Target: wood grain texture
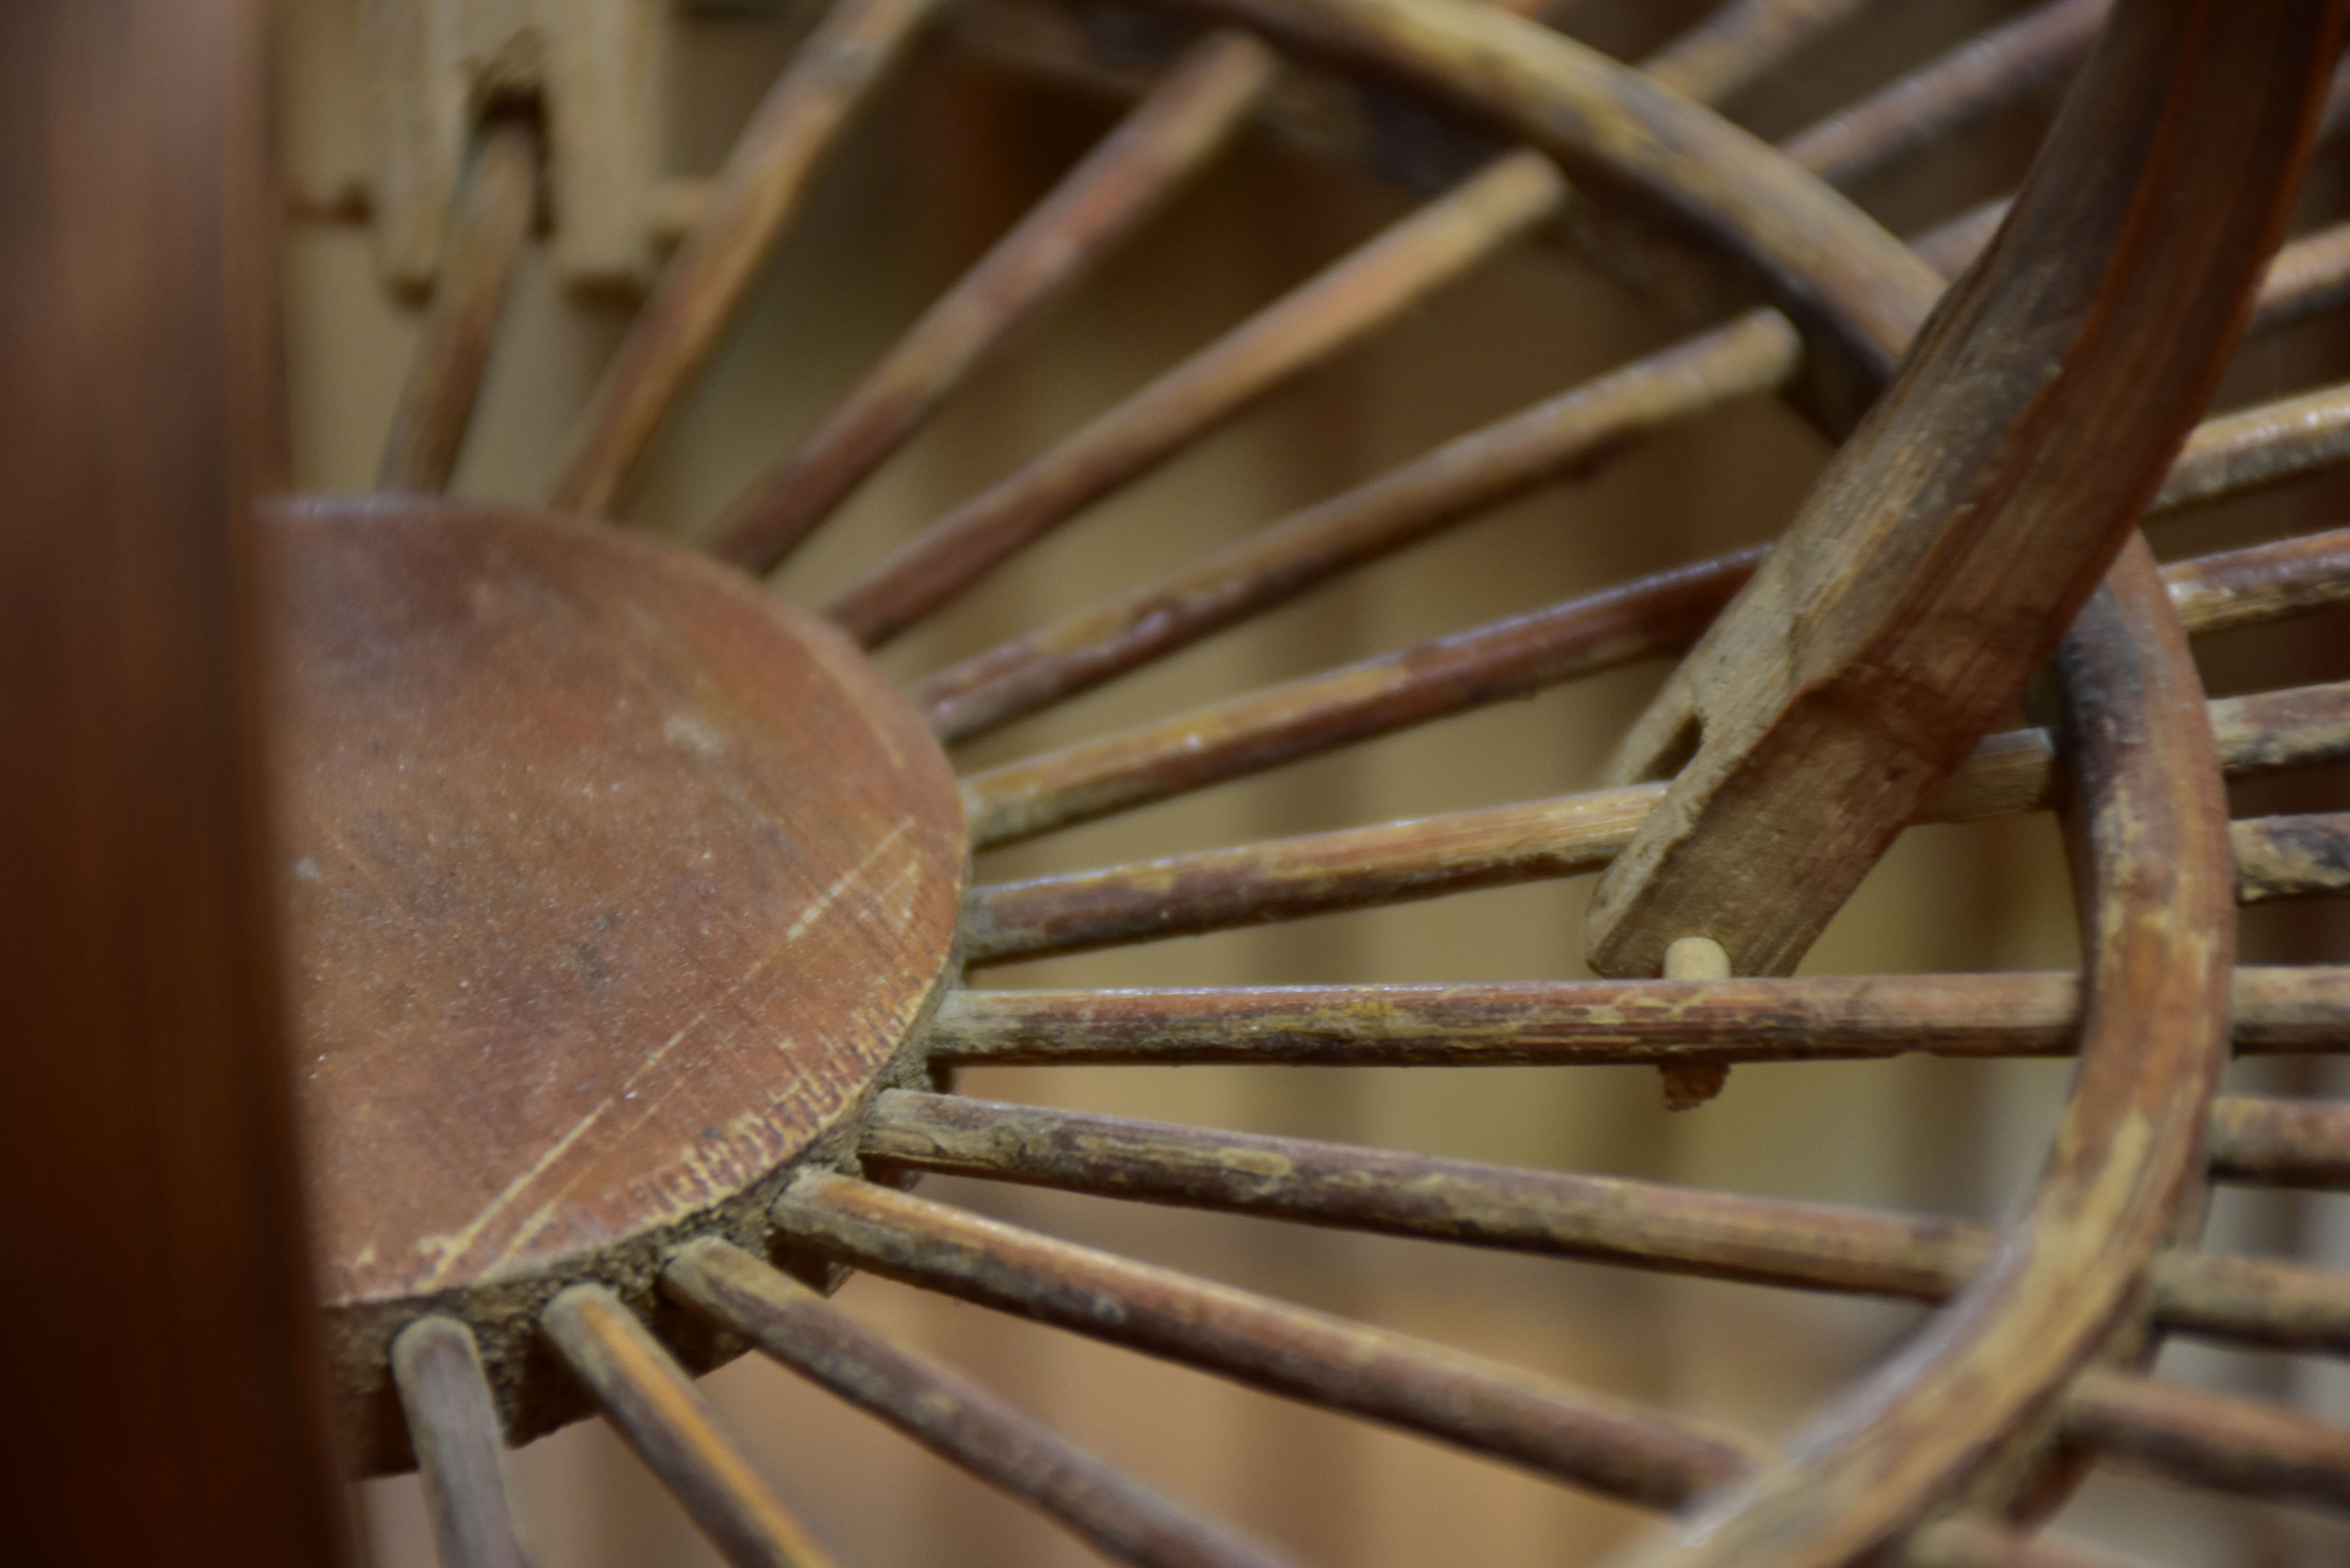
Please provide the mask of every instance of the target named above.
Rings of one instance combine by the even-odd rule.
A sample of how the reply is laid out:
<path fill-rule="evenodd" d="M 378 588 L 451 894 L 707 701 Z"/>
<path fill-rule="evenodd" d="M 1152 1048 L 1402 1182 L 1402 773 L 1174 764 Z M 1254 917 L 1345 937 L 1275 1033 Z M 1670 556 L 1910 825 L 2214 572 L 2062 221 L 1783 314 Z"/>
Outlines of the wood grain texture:
<path fill-rule="evenodd" d="M 2058 667 L 2069 707 L 2080 802 L 2075 826 L 2086 967 L 2080 1067 L 2029 1210 L 2006 1233 L 1992 1263 L 1929 1326 L 1808 1421 L 1768 1468 L 1696 1507 L 1627 1561 L 1653 1565 L 1840 1563 L 1914 1525 L 2053 1398 L 2122 1321 L 2196 1176 L 2213 1086 L 2227 1056 L 2233 940 L 2223 786 L 2199 682 L 2149 553 L 2132 544 L 2066 639 Z"/>
<path fill-rule="evenodd" d="M 850 114 L 868 98 L 935 9 L 934 0 L 836 0 L 824 20 L 798 48 L 731 151 L 695 221 L 598 386 L 555 488 L 552 505 L 567 513 L 600 514 L 612 509 L 671 402 L 713 347 L 720 332 L 804 199 L 818 164 L 835 145 Z"/>
<path fill-rule="evenodd" d="M 822 1296 L 737 1247 L 705 1238 L 680 1248 L 663 1270 L 663 1288 L 675 1299 L 751 1341 L 767 1355 L 892 1425 L 974 1476 L 1051 1516 L 1112 1561 L 1151 1568 L 1278 1568 L 1285 1560 L 1220 1526 L 1209 1523 L 1064 1440 L 1037 1421 L 956 1375 L 861 1326 Z"/>
<path fill-rule="evenodd" d="M 1617 781 L 1673 777 L 1667 798 L 1599 882 L 1587 920 L 1586 953 L 1602 973 L 1655 973 L 1674 938 L 1700 934 L 1722 943 L 1741 973 L 1787 973 L 1887 847 L 2015 699 L 2139 520 L 2226 365 L 2288 213 L 2328 86 L 2344 13 L 2329 0 L 2251 6 L 2122 0 L 1991 248 L 1964 277 L 1755 576 L 1693 650 L 1617 753 Z"/>
<path fill-rule="evenodd" d="M 280 587 L 282 856 L 303 1116 L 325 1297 L 335 1312 L 341 1380 L 378 1430 L 387 1422 L 381 1338 L 425 1300 L 471 1317 L 506 1399 L 528 1362 L 527 1313 L 567 1280 L 595 1276 L 641 1290 L 659 1244 L 680 1226 L 751 1224 L 785 1166 L 845 1123 L 942 984 L 953 937 L 963 828 L 944 758 L 886 681 L 836 633 L 776 605 L 735 574 L 680 550 L 536 513 L 415 499 L 302 504 L 271 514 Z M 543 1416 L 513 1407 L 518 1435 L 540 1428 Z"/>
<path fill-rule="evenodd" d="M 1180 1362 L 1268 1390 L 1402 1428 L 1607 1493 L 1668 1508 L 1742 1468 L 1752 1451 L 1740 1440 L 1689 1421 L 1415 1338 L 1049 1238 L 873 1184 L 809 1170 L 787 1187 L 774 1213 L 784 1238 L 839 1262 Z"/>
<path fill-rule="evenodd" d="M 1993 1227 L 1947 1219 L 1761 1198 L 1646 1181 L 1523 1169 L 1302 1139 L 1251 1135 L 898 1090 L 880 1096 L 862 1137 L 861 1151 L 883 1169 L 910 1168 L 1033 1184 L 1115 1197 L 1772 1285 L 1937 1302 L 1951 1297 L 1980 1272 L 2000 1242 Z M 2261 1263 L 2258 1282 L 2222 1272 L 2234 1265 L 2177 1246 L 2160 1255 L 2147 1304 L 2156 1324 L 2241 1344 L 2310 1343 L 2311 1319 L 2293 1323 L 2270 1299 L 2300 1293 L 2333 1302 L 2333 1327 L 2316 1331 L 2330 1345 L 2350 1342 L 2350 1280 L 2292 1264 Z"/>
<path fill-rule="evenodd" d="M 2116 1460 L 2194 1486 L 2340 1512 L 2350 1511 L 2350 1434 L 2307 1416 L 2257 1401 L 2095 1369 L 2080 1376 L 2067 1391 L 2060 1419 L 2067 1437 L 2094 1449 L 2104 1460 Z"/>
<path fill-rule="evenodd" d="M 1687 646 L 1759 566 L 1766 548 L 1756 546 L 1225 701 L 1171 718 L 967 775 L 961 784 L 975 850 L 1011 843 L 1292 763 Z M 2179 562 L 2165 569 L 2166 583 L 2189 632 L 2200 633 L 2272 621 L 2350 601 L 2350 529 L 2334 531 Z M 2233 771 L 2256 726 L 2276 725 L 2272 743 L 2291 751 L 2295 722 L 2258 698 L 2213 704 L 2224 763 Z M 1987 742 L 1950 787 L 1969 792 L 1992 788 L 1992 759 L 2023 744 L 2019 735 Z M 2053 738 L 2037 747 L 2043 777 L 2053 753 Z M 1956 804 L 1947 789 L 1940 808 Z"/>
<path fill-rule="evenodd" d="M 2028 973 L 1742 978 L 1719 981 L 1587 981 L 1094 991 L 958 991 L 939 1008 L 924 1042 L 931 1060 L 946 1064 L 1458 1065 L 1841 1059 L 1923 1052 L 1963 1057 L 2072 1054 L 2083 1023 L 2078 979 L 2064 972 Z M 2234 972 L 2230 1028 L 2238 1054 L 2334 1054 L 2350 1047 L 2350 966 L 2244 966 Z"/>
<path fill-rule="evenodd" d="M 712 555 L 755 571 L 769 570 L 832 513 L 920 426 L 989 351 L 1027 318 L 1088 273 L 1228 144 L 1263 99 L 1277 69 L 1272 52 L 1246 35 L 1220 31 L 1192 47 L 1107 137 L 915 323 L 798 448 L 752 484 L 709 541 Z"/>
<path fill-rule="evenodd" d="M 1736 399 L 1784 388 L 1804 362 L 1797 335 L 1783 317 L 1766 309 L 1632 362 L 1275 524 L 1159 581 L 1124 592 L 925 677 L 912 690 L 937 732 L 950 742 L 972 738 L 1174 652 L 1195 640 L 1283 605 L 1328 580 L 1459 524 L 1540 483 L 1588 474 L 1650 433 Z M 2176 492 L 2164 509 L 2179 510 L 2306 474 L 2350 455 L 2349 404 L 2339 392 L 2320 392 L 2208 421 L 2189 439 L 2168 483 Z M 2271 263 L 2250 330 L 2277 329 L 2338 304 L 2350 289 L 2350 223 L 2289 242 Z M 1918 242 L 1940 271 L 1959 271 L 1991 241 L 2004 202 Z"/>
<path fill-rule="evenodd" d="M 2215 1105 L 2210 1139 L 2210 1168 L 2215 1179 L 2331 1190 L 2350 1188 L 2350 1105 L 2330 1101 L 2289 1100 L 2258 1096 L 2223 1096 Z"/>
<path fill-rule="evenodd" d="M 824 612 L 866 646 L 879 645 L 962 593 L 1021 549 L 1095 501 L 1132 481 L 1295 377 L 1457 277 L 1552 213 L 1565 198 L 1565 185 L 1546 159 L 1525 151 L 1506 154 L 1451 192 L 1399 223 L 1083 427 L 1067 439 L 932 524 L 828 601 Z"/>
<path fill-rule="evenodd" d="M 1598 870 L 1617 857 L 1665 792 L 1663 784 L 1648 784 L 1451 813 L 973 888 L 964 900 L 965 956 L 974 965 L 1167 939 Z M 2207 706 L 2224 769 L 2234 777 L 2350 759 L 2350 682 L 2220 701 Z M 2006 732 L 1983 742 L 1923 814 L 1927 821 L 1952 822 L 2045 808 L 2053 803 L 2059 738 L 2049 729 Z M 2331 843 L 2321 831 L 2303 841 L 2313 850 Z M 2272 855 L 2262 865 L 2285 865 Z"/>
<path fill-rule="evenodd" d="M 504 1435 L 473 1336 L 461 1322 L 442 1315 L 415 1320 L 392 1342 L 392 1373 L 417 1462 L 436 1552 L 442 1568 L 529 1568 L 530 1561 L 516 1535 L 504 1466 Z"/>
<path fill-rule="evenodd" d="M 761 1475 L 743 1441 L 726 1427 L 671 1355 L 609 1291 L 598 1284 L 574 1285 L 546 1304 L 542 1329 L 564 1361 L 588 1389 L 624 1439 L 652 1469 L 732 1568 L 835 1568 L 835 1561 Z"/>
<path fill-rule="evenodd" d="M 0 1297 L 6 1355 L 5 1547 L 11 1563 L 100 1568 L 309 1568 L 358 1560 L 324 1407 L 285 1044 L 267 818 L 261 605 L 249 504 L 284 476 L 266 5 L 244 0 L 21 0 L 0 7 L 0 479 L 10 499 L 0 534 L 0 1185 L 9 1214 Z"/>
<path fill-rule="evenodd" d="M 379 490 L 432 493 L 446 489 L 457 463 L 494 342 L 507 294 L 538 207 L 539 140 L 532 123 L 518 117 L 501 117 L 484 126 L 469 168 L 455 196 L 433 285 L 432 301 L 376 476 Z"/>
<path fill-rule="evenodd" d="M 2239 820 L 2230 825 L 2230 842 L 2237 872 L 2237 898 L 2243 903 L 2316 897 L 2338 897 L 2350 892 L 2350 813 L 2318 813 Z"/>

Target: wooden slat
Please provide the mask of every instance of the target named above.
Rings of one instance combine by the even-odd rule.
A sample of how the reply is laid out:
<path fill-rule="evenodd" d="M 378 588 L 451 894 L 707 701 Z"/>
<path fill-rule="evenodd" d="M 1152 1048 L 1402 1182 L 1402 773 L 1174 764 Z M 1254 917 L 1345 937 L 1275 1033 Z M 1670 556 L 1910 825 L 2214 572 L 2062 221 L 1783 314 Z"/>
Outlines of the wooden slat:
<path fill-rule="evenodd" d="M 2350 1189 L 2350 1105 L 2325 1101 L 2289 1100 L 2255 1096 L 2224 1096 L 2215 1103 L 2210 1142 L 2210 1173 L 2218 1179 L 2287 1187 L 2335 1189 Z"/>
<path fill-rule="evenodd" d="M 484 126 L 472 161 L 454 196 L 431 306 L 378 471 L 378 489 L 434 493 L 447 488 L 463 448 L 512 281 L 536 213 L 539 152 L 536 128 L 521 117 L 503 116 Z"/>
<path fill-rule="evenodd" d="M 732 150 L 689 234 L 670 263 L 594 395 L 553 494 L 559 510 L 598 514 L 613 507 L 666 411 L 713 347 L 719 333 L 804 200 L 816 168 L 845 126 L 936 8 L 936 0 L 837 0 L 821 23 L 800 45 Z"/>
<path fill-rule="evenodd" d="M 680 1248 L 662 1269 L 663 1290 L 722 1327 L 741 1334 L 780 1362 L 880 1417 L 970 1473 L 1052 1516 L 1114 1561 L 1159 1568 L 1276 1568 L 1284 1561 L 1255 1543 L 1194 1516 L 1154 1491 L 1077 1449 L 983 1389 L 868 1330 L 796 1281 L 728 1243 L 707 1237 Z"/>
<path fill-rule="evenodd" d="M 962 786 L 975 849 L 1008 843 L 1290 763 L 1685 646 L 1762 559 L 1758 546 L 1208 706 L 1189 713 L 970 775 Z M 2197 558 L 2165 569 L 2173 601 L 2192 633 L 2260 623 L 2350 601 L 2350 528 Z"/>
<path fill-rule="evenodd" d="M 2238 901 L 2251 903 L 2297 898 L 2338 897 L 2350 892 L 2350 813 L 2324 813 L 2243 819 L 2230 824 L 2230 841 L 2237 871 Z"/>
<path fill-rule="evenodd" d="M 1307 1140 L 1230 1132 L 898 1091 L 882 1096 L 861 1137 L 864 1157 L 888 1165 L 1041 1185 L 1095 1194 L 1779 1286 L 1941 1302 L 1965 1286 L 2000 1242 L 1994 1228 L 1963 1221 L 1745 1196 L 1638 1180 L 1527 1170 Z M 2150 1307 L 2157 1324 L 2241 1343 L 2350 1344 L 2350 1280 L 2290 1264 L 2258 1263 L 2253 1277 L 2181 1247 L 2163 1253 Z M 2307 1301 L 2298 1323 L 2271 1304 L 2287 1294 Z"/>
<path fill-rule="evenodd" d="M 1721 943 L 1740 973 L 1787 973 L 1870 868 L 2014 701 L 2137 524 L 2225 368 L 2286 221 L 2327 89 L 2344 15 L 2331 0 L 2254 9 L 2220 4 L 2134 4 L 2116 7 L 1990 250 L 1966 275 L 1753 578 L 1679 668 L 1617 753 L 1617 782 L 1671 777 L 1671 789 L 1596 887 L 1586 926 L 1588 960 L 1604 973 L 1655 974 L 1671 940 L 1699 934 Z M 2163 224 L 2155 213 L 2195 205 L 2197 224 Z"/>
<path fill-rule="evenodd" d="M 975 887 L 965 897 L 963 929 L 968 961 L 979 964 L 1159 940 L 1592 871 L 1610 862 L 1665 791 L 1663 784 L 1646 784 L 1280 839 L 1104 868 Z M 2208 710 L 2229 773 L 2246 775 L 2350 757 L 2350 682 L 2214 702 Z M 1986 740 L 1930 805 L 1924 820 L 1950 822 L 2043 808 L 2051 803 L 2057 741 L 2050 730 L 2007 732 Z"/>
<path fill-rule="evenodd" d="M 2103 22 L 2109 0 L 2051 0 L 1994 28 L 1784 141 L 1782 151 L 1833 185 L 1850 186 L 1999 108 L 2045 88 L 2079 64 Z"/>
<path fill-rule="evenodd" d="M 540 1317 L 542 1332 L 629 1445 L 656 1473 L 727 1562 L 738 1568 L 830 1568 L 834 1562 L 762 1478 L 743 1442 L 724 1426 L 685 1372 L 610 1291 L 598 1284 L 571 1286 L 549 1303 Z"/>
<path fill-rule="evenodd" d="M 883 643 L 972 586 L 1021 548 L 1111 491 L 1133 480 L 1296 375 L 1326 358 L 1478 264 L 1558 209 L 1567 187 L 1547 160 L 1529 152 L 1508 153 L 1440 199 L 1422 208 L 1086 425 L 1079 431 L 934 523 L 827 603 L 825 613 L 868 647 Z"/>
<path fill-rule="evenodd" d="M 1483 1065 L 1840 1059 L 1922 1052 L 1952 1056 L 2036 1056 L 2071 1054 L 2081 1020 L 2077 978 L 2066 972 L 1742 979 L 1719 981 L 1589 981 L 1096 991 L 959 991 L 941 1006 L 927 1043 L 935 1060 L 961 1064 Z M 2235 971 L 2232 1033 L 2238 1054 L 2334 1054 L 2350 1048 L 2350 966 L 2246 966 Z"/>
<path fill-rule="evenodd" d="M 947 395 L 1015 327 L 1086 275 L 1223 148 L 1264 98 L 1277 69 L 1272 53 L 1245 35 L 1222 31 L 1193 46 L 1104 140 L 916 322 L 799 448 L 753 484 L 716 531 L 708 547 L 721 558 L 760 572 L 771 568 L 827 517 L 926 421 Z"/>
<path fill-rule="evenodd" d="M 250 504 L 285 483 L 277 262 L 280 193 L 271 157 L 267 5 L 260 0 L 13 0 L 0 7 L 0 476 L 8 498 L 0 543 L 0 1184 L 9 1212 L 0 1303 L 5 1352 L 5 1559 L 81 1568 L 313 1568 L 358 1559 L 326 1413 L 281 1012 L 260 657 L 263 597 Z"/>
<path fill-rule="evenodd" d="M 394 1339 L 391 1353 L 394 1380 L 406 1419 L 441 1568 L 528 1568 L 529 1560 L 515 1533 L 504 1465 L 504 1435 L 474 1339 L 465 1324 L 450 1317 L 430 1316 L 415 1320 Z"/>
<path fill-rule="evenodd" d="M 1752 1451 L 1740 1441 L 1686 1421 L 1427 1342 L 1035 1234 L 882 1187 L 817 1171 L 796 1176 L 775 1205 L 775 1221 L 785 1238 L 863 1269 L 1174 1360 L 1267 1390 L 1409 1429 L 1634 1501 L 1669 1508 L 1742 1467 Z"/>
<path fill-rule="evenodd" d="M 1801 364 L 1800 343 L 1783 317 L 1764 310 L 1628 365 L 1482 430 L 1211 555 L 1197 565 L 967 659 L 916 683 L 912 693 L 942 740 L 966 740 L 1177 650 L 1211 633 L 1275 607 L 1337 575 L 1377 560 L 1564 473 L 1578 473 L 1632 445 L 1639 436 L 1739 398 L 1782 388 Z M 2319 426 L 2307 431 L 2293 418 L 2304 399 L 2209 421 L 2191 437 L 2174 473 L 2180 508 L 2327 465 L 2350 450 L 2331 396 L 2318 394 Z M 2350 288 L 2350 223 L 2287 244 L 2272 262 L 2251 328 L 2271 330 L 2336 304 Z M 1955 248 L 1937 264 L 1956 271 L 1989 240 L 2000 211 L 1949 240 Z"/>
<path fill-rule="evenodd" d="M 2350 1433 L 2298 1413 L 2246 1399 L 2094 1369 L 2075 1380 L 2066 1395 L 2061 1420 L 2065 1436 L 2090 1447 L 2106 1459 L 2118 1460 L 2188 1484 L 2338 1512 L 2350 1511 Z"/>

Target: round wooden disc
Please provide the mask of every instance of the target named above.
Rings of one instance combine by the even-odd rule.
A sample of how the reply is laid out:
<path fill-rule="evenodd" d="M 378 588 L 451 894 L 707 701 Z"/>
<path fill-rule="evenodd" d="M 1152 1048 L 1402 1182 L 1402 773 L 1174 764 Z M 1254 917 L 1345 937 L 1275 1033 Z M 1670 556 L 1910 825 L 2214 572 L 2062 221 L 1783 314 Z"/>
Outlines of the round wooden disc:
<path fill-rule="evenodd" d="M 689 1226 L 741 1219 L 872 1088 L 948 971 L 965 857 L 962 811 L 950 766 L 917 716 L 848 641 L 705 560 L 610 529 L 517 510 L 410 499 L 293 504 L 270 518 L 277 566 L 281 810 L 294 1038 L 322 1286 L 329 1309 L 362 1308 L 645 1267 L 644 1247 Z"/>

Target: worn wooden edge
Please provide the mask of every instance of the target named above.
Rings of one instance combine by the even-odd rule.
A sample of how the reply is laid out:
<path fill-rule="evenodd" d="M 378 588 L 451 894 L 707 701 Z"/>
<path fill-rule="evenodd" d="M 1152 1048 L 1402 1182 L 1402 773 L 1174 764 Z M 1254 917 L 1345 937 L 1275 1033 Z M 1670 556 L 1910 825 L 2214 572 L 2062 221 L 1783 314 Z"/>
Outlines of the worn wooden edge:
<path fill-rule="evenodd" d="M 517 1537 L 504 1462 L 504 1435 L 476 1345 L 469 1329 L 452 1318 L 433 1316 L 415 1319 L 393 1341 L 391 1359 L 395 1382 L 418 1461 L 428 1517 L 442 1568 L 529 1568 L 529 1559 Z"/>

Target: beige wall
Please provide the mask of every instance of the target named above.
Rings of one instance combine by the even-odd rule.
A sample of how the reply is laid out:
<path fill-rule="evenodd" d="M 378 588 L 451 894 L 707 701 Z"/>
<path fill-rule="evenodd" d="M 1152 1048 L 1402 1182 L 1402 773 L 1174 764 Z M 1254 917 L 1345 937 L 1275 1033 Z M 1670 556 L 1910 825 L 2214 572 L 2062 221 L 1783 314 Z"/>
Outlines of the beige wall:
<path fill-rule="evenodd" d="M 1535 1165 L 1998 1217 L 2028 1184 L 2068 1075 L 2061 1064 L 1903 1063 L 1741 1067 L 1718 1103 L 1670 1116 L 1647 1071 L 998 1070 L 968 1077 L 971 1093 Z M 1483 1350 L 1518 1364 L 1769 1433 L 1783 1429 L 1915 1321 L 1910 1311 L 936 1181 L 926 1190 L 1058 1232 Z M 1669 337 L 1635 299 L 1555 254 L 1526 247 L 1072 527 L 885 659 L 908 675 L 1207 548 Z M 922 58 L 837 166 L 729 343 L 665 432 L 629 521 L 671 534 L 697 526 L 796 434 L 1106 122 L 1101 109 L 1026 91 L 936 54 Z M 1589 1561 L 1634 1517 L 1478 1459 L 862 1278 L 840 1298 L 859 1317 L 929 1347 L 1107 1454 L 1324 1564 Z M 1675 434 L 1265 621 L 972 749 L 972 761 L 1002 759 L 1768 536 L 1786 519 L 1823 458 L 1818 438 L 1777 404 L 1753 404 Z M 778 587 L 805 600 L 1409 206 L 1400 192 L 1260 143 L 1251 145 L 994 365 L 855 503 Z M 1645 666 L 986 859 L 991 878 L 1581 787 L 1662 671 Z M 1583 884 L 1566 882 L 998 971 L 1006 985 L 1513 979 L 1577 975 Z M 1020 1564 L 1088 1561 L 1051 1530 L 773 1367 L 740 1363 L 710 1385 L 853 1563 Z M 1822 972 L 2067 965 L 2075 955 L 2054 829 L 2039 820 L 1920 831 L 1906 839 L 1825 939 L 1808 967 Z M 291 277 L 297 472 L 306 489 L 364 487 L 417 324 L 373 285 L 362 232 L 311 225 L 297 233 Z M 536 265 L 525 275 L 460 488 L 536 499 L 625 313 L 561 298 Z M 707 1561 L 679 1516 L 607 1432 L 580 1428 L 520 1455 L 522 1494 L 549 1566 Z M 2350 1538 L 2116 1481 L 2091 1488 L 2082 1523 L 2171 1563 L 2338 1562 Z M 362 169 L 350 0 L 293 0 L 288 111 L 296 181 L 325 192 Z M 1742 113 L 1765 132 L 1786 130 L 2007 6 L 1945 3 L 1887 12 Z M 707 169 L 780 57 L 756 25 L 698 23 L 680 67 L 687 111 L 671 131 L 680 170 Z M 2010 179 L 2033 130 L 2026 116 L 1868 193 L 1891 223 L 1929 222 Z M 2286 658 L 2338 679 L 2339 623 L 2232 651 L 2239 687 Z M 369 1489 L 382 1562 L 426 1560 L 412 1482 Z M 2221 1221 L 2271 1245 L 2335 1217 L 2273 1202 L 2229 1205 Z M 2198 540 L 2324 516 L 2331 496 L 2290 494 L 2196 529 Z M 2334 349 L 2331 334 L 2260 352 L 2251 376 L 2293 385 Z M 2270 920 L 2257 940 L 2316 957 L 2330 933 L 2308 921 Z M 1627 47 L 1661 23 L 1584 0 Z M 2278 1379 L 2273 1367 L 2204 1356 L 2209 1376 Z"/>

